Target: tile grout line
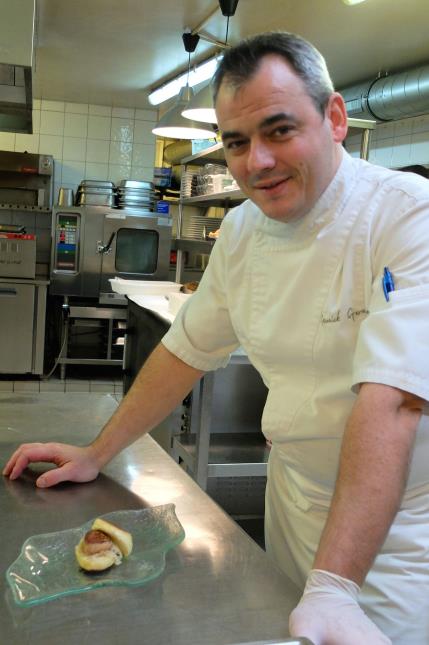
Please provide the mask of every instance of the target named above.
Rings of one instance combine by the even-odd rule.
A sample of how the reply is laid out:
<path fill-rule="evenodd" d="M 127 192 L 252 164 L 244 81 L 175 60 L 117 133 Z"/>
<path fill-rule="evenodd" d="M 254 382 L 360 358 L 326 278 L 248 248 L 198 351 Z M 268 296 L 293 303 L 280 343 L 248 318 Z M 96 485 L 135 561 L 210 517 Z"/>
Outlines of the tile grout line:
<path fill-rule="evenodd" d="M 0 393 L 15 392 L 39 393 L 54 392 L 102 393 L 121 394 L 123 390 L 122 382 L 105 382 L 98 380 L 92 380 L 84 381 L 74 380 L 68 383 L 67 380 L 62 384 L 61 380 L 51 382 L 37 381 L 0 381 Z"/>

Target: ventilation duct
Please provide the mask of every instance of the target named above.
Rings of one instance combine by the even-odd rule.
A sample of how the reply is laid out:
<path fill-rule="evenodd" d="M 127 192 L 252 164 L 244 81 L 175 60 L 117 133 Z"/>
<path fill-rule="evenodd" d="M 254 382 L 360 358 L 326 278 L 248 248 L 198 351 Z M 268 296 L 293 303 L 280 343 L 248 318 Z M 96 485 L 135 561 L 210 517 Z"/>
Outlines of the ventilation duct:
<path fill-rule="evenodd" d="M 429 113 L 429 64 L 425 66 L 369 81 L 360 84 L 340 91 L 346 103 L 348 117 L 368 119 L 375 119 L 379 121 L 397 120 Z"/>
<path fill-rule="evenodd" d="M 0 22 L 0 131 L 23 133 L 32 133 L 32 72 L 35 4 L 35 0 L 0 0 L 0 14 L 2 18 Z"/>

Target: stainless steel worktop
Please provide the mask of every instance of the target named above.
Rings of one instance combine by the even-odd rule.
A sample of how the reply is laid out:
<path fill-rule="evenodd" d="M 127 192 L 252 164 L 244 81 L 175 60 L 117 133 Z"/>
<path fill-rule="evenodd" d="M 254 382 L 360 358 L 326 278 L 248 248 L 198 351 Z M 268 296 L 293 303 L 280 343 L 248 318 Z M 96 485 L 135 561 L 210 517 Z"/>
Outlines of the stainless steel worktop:
<path fill-rule="evenodd" d="M 0 642 L 10 645 L 42 644 L 84 645 L 88 643 L 108 645 L 147 643 L 151 645 L 231 645 L 235 643 L 255 641 L 270 642 L 287 638 L 288 615 L 299 599 L 299 591 L 270 561 L 266 555 L 196 484 L 148 435 L 137 442 L 112 461 L 95 482 L 83 485 L 67 483 L 46 491 L 34 487 L 36 465 L 19 480 L 0 479 L 1 537 L 1 572 Z M 115 510 L 147 507 L 171 502 L 176 504 L 176 513 L 186 532 L 185 542 L 168 554 L 165 572 L 158 578 L 144 586 L 133 588 L 109 587 L 59 599 L 31 608 L 21 608 L 15 605 L 5 581 L 5 571 L 18 554 L 23 541 L 31 535 L 75 527 L 95 516 Z M 0 463 L 4 463 L 18 443 L 34 440 L 70 441 L 83 445 L 95 435 L 117 405 L 113 396 L 104 394 L 51 393 L 30 395 L 0 393 Z"/>

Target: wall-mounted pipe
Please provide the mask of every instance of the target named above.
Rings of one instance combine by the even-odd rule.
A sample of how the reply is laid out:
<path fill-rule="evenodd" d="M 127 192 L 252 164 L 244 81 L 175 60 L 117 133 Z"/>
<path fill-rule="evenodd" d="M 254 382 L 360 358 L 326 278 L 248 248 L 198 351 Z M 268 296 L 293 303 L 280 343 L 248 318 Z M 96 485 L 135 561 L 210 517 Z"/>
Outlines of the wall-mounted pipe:
<path fill-rule="evenodd" d="M 377 119 L 379 121 L 388 121 L 417 116 L 429 113 L 429 64 L 425 66 L 364 82 L 357 85 L 340 91 L 346 102 L 348 117 Z"/>

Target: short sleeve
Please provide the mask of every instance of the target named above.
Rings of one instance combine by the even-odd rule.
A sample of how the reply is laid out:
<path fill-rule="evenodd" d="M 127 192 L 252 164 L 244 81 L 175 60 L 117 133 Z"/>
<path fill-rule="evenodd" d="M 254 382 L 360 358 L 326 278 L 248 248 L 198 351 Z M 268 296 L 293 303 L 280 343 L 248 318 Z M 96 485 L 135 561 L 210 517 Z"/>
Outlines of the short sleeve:
<path fill-rule="evenodd" d="M 228 237 L 224 221 L 221 228 L 221 233 L 213 248 L 208 265 L 197 290 L 192 296 L 181 308 L 169 331 L 163 338 L 162 342 L 167 349 L 192 367 L 205 371 L 214 370 L 227 365 L 231 354 L 239 345 L 229 314 L 227 298 Z"/>
<path fill-rule="evenodd" d="M 392 386 L 414 394 L 429 401 L 429 201 L 411 208 L 409 199 L 396 217 L 392 216 L 374 233 L 372 262 L 373 266 L 373 277 L 371 300 L 368 307 L 370 314 L 361 324 L 353 364 L 353 391 L 363 382 L 376 382 Z M 389 269 L 394 278 L 395 290 L 389 294 L 389 301 L 385 297 L 382 286 L 384 266 Z"/>

